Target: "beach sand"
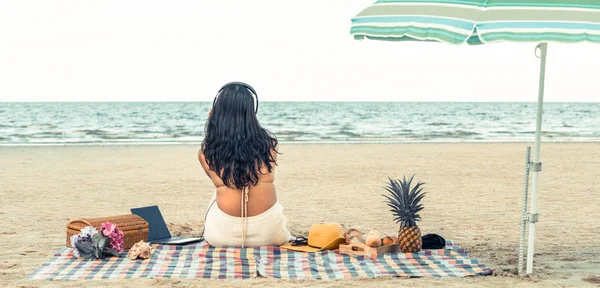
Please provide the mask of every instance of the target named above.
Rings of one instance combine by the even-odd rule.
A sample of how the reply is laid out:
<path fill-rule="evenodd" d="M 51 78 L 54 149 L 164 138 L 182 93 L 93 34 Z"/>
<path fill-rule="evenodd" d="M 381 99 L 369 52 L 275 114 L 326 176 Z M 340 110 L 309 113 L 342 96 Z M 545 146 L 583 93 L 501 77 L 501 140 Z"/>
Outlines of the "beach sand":
<path fill-rule="evenodd" d="M 382 200 L 387 177 L 396 178 L 416 173 L 416 179 L 427 183 L 421 226 L 422 233 L 437 233 L 467 249 L 471 255 L 496 270 L 496 276 L 461 279 L 383 279 L 328 281 L 280 281 L 261 278 L 243 281 L 187 280 L 147 280 L 68 282 L 27 281 L 26 276 L 65 245 L 65 226 L 69 219 L 127 214 L 130 207 L 158 204 L 175 234 L 196 235 L 200 233 L 205 210 L 214 189 L 195 158 L 198 146 L 79 146 L 57 147 L 0 147 L 0 286 L 55 286 L 68 287 L 91 286 L 244 286 L 252 283 L 275 288 L 283 285 L 336 287 L 375 286 L 381 287 L 410 286 L 575 286 L 596 285 L 600 283 L 600 151 L 600 143 L 544 144 L 542 150 L 543 169 L 541 176 L 539 203 L 540 220 L 537 232 L 534 277 L 515 277 L 523 187 L 525 143 L 485 144 L 282 144 L 276 180 L 279 199 L 284 206 L 291 232 L 305 234 L 313 223 L 333 221 L 365 230 L 377 229 L 385 233 L 396 233 L 398 228 Z"/>

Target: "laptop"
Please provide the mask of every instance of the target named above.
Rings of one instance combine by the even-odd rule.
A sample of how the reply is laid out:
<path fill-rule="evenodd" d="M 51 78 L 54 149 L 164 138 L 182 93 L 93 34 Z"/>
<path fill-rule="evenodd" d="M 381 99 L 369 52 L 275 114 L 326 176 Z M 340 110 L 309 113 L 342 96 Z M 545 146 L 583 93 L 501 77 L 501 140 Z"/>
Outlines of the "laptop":
<path fill-rule="evenodd" d="M 194 237 L 190 238 L 176 237 L 172 237 L 165 222 L 161 213 L 158 206 L 147 206 L 149 207 L 132 208 L 131 210 L 132 214 L 138 215 L 142 218 L 147 222 L 149 226 L 148 241 L 150 243 L 174 245 L 186 244 L 203 241 L 205 239 L 202 237 Z"/>

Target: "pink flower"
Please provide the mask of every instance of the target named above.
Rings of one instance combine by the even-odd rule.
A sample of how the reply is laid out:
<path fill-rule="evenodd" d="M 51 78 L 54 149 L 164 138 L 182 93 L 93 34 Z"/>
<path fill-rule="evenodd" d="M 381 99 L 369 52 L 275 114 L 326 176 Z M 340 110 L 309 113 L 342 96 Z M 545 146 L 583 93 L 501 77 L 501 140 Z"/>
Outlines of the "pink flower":
<path fill-rule="evenodd" d="M 101 224 L 101 229 L 105 237 L 109 237 L 114 231 L 115 233 L 115 229 L 118 229 L 116 224 L 114 224 L 110 222 L 105 222 Z"/>
<path fill-rule="evenodd" d="M 118 225 L 108 222 L 104 222 L 101 227 L 102 232 L 104 236 L 110 238 L 110 244 L 111 248 L 118 252 L 123 252 L 123 247 L 124 237 L 123 232 L 116 226 Z"/>

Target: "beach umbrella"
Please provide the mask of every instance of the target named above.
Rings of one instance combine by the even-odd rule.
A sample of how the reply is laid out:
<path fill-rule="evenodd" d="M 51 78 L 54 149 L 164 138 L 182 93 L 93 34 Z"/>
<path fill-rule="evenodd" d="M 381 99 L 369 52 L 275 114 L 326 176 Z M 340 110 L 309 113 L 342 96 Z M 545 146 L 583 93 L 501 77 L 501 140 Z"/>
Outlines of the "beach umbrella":
<path fill-rule="evenodd" d="M 529 228 L 527 259 L 527 274 L 532 274 L 535 231 L 535 224 L 538 220 L 537 205 L 538 183 L 538 175 L 541 170 L 540 147 L 545 70 L 548 42 L 600 42 L 600 0 L 440 0 L 436 1 L 424 0 L 379 0 L 362 11 L 352 19 L 351 35 L 358 40 L 366 39 L 392 41 L 431 41 L 455 44 L 465 44 L 476 45 L 497 42 L 536 42 L 536 56 L 541 57 L 540 65 L 539 86 L 534 153 L 534 161 L 531 166 L 532 175 L 532 192 L 528 216 Z"/>

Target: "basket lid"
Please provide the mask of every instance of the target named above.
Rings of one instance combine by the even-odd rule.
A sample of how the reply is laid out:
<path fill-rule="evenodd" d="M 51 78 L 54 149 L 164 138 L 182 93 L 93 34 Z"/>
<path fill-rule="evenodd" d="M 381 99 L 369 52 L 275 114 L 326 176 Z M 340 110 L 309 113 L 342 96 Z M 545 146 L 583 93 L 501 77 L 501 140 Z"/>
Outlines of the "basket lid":
<path fill-rule="evenodd" d="M 121 231 L 138 230 L 148 228 L 148 223 L 141 217 L 134 214 L 128 214 L 126 215 L 110 216 L 106 217 L 94 218 L 86 218 L 76 219 L 72 220 L 67 223 L 67 228 L 70 229 L 79 230 L 87 226 L 92 226 L 99 230 L 103 222 L 110 222 L 116 224 Z"/>

